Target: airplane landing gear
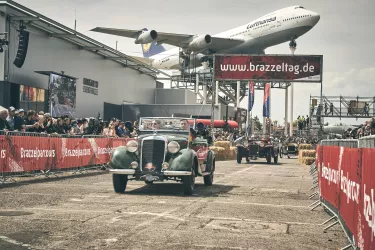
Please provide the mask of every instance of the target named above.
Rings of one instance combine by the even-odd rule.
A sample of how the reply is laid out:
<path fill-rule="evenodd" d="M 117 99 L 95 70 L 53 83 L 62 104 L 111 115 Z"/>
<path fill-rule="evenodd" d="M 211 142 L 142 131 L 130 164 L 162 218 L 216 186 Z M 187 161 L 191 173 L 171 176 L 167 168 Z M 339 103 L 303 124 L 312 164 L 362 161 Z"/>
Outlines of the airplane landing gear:
<path fill-rule="evenodd" d="M 293 36 L 292 35 L 291 40 L 289 44 L 289 47 L 294 49 L 295 50 L 297 46 L 296 40 L 297 38 L 297 36 Z"/>

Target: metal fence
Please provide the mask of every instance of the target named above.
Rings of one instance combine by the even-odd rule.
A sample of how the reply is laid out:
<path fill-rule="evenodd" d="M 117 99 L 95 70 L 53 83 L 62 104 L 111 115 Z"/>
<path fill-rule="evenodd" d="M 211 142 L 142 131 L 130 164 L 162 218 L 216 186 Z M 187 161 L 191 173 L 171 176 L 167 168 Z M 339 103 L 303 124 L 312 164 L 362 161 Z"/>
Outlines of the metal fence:
<path fill-rule="evenodd" d="M 373 135 L 369 136 L 363 137 L 358 140 L 359 142 L 359 147 L 362 148 L 375 148 L 375 135 Z"/>
<path fill-rule="evenodd" d="M 355 139 L 330 139 L 326 140 L 322 140 L 320 143 L 321 146 L 336 146 L 352 148 L 358 148 L 359 146 L 359 141 Z"/>
<path fill-rule="evenodd" d="M 351 148 L 375 148 L 375 135 L 369 135 L 371 136 L 366 136 L 359 139 L 336 139 L 322 140 L 320 143 L 321 146 L 339 146 Z"/>

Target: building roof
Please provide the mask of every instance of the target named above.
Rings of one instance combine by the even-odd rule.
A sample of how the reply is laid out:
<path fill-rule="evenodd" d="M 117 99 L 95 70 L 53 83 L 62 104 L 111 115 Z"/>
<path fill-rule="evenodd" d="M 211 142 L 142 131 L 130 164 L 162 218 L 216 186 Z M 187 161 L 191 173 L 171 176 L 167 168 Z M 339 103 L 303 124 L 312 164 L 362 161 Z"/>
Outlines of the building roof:
<path fill-rule="evenodd" d="M 5 6 L 14 10 L 10 13 L 7 11 L 11 21 L 23 21 L 25 25 L 30 25 L 47 33 L 51 37 L 59 38 L 76 45 L 80 49 L 85 49 L 102 56 L 106 60 L 112 60 L 121 64 L 125 67 L 137 70 L 143 74 L 149 75 L 155 78 L 157 74 L 163 74 L 164 76 L 169 77 L 169 75 L 144 63 L 139 61 L 132 57 L 116 50 L 76 31 L 55 21 L 11 0 L 0 1 L 0 6 Z"/>

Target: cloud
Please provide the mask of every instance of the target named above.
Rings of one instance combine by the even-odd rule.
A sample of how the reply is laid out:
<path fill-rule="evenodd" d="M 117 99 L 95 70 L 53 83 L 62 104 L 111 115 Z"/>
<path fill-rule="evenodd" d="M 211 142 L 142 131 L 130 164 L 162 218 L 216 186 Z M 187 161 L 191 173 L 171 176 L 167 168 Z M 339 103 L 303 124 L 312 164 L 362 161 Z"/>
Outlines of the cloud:
<path fill-rule="evenodd" d="M 323 89 L 326 95 L 338 95 L 363 96 L 367 97 L 373 95 L 372 90 L 373 81 L 375 80 L 375 66 L 367 68 L 359 69 L 350 69 L 345 72 L 327 72 L 323 77 Z"/>

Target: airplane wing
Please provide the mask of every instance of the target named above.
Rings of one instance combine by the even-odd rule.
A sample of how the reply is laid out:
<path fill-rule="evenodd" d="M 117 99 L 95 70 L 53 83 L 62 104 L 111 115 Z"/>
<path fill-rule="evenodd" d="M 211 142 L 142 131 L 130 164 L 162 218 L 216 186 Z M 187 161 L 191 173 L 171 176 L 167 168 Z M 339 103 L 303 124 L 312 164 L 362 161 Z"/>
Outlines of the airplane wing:
<path fill-rule="evenodd" d="M 195 36 L 193 35 L 184 34 L 166 33 L 159 33 L 158 31 L 158 36 L 157 40 L 156 40 L 158 44 L 162 44 L 163 43 L 168 44 L 179 47 L 184 47 L 190 42 L 186 42 L 191 38 Z M 123 29 L 109 28 L 97 27 L 91 30 L 91 31 L 108 34 L 132 38 L 136 39 L 142 32 L 142 30 L 133 30 Z"/>
<path fill-rule="evenodd" d="M 183 48 L 188 46 L 191 41 L 196 35 L 171 33 L 157 32 L 158 35 L 156 40 L 158 45 L 163 44 L 168 44 L 174 46 Z M 238 39 L 233 39 L 216 37 L 212 37 L 212 43 L 208 45 L 207 49 L 211 50 L 215 52 L 221 50 L 229 48 L 234 47 L 244 42 L 244 40 Z M 121 29 L 111 28 L 97 27 L 91 30 L 91 31 L 108 34 L 120 36 L 137 39 L 137 38 L 142 32 L 142 30 L 135 30 Z"/>
<path fill-rule="evenodd" d="M 218 37 L 212 37 L 212 43 L 208 45 L 208 49 L 215 53 L 218 51 L 223 50 L 237 46 L 243 43 L 245 41 L 241 39 L 222 38 Z"/>

